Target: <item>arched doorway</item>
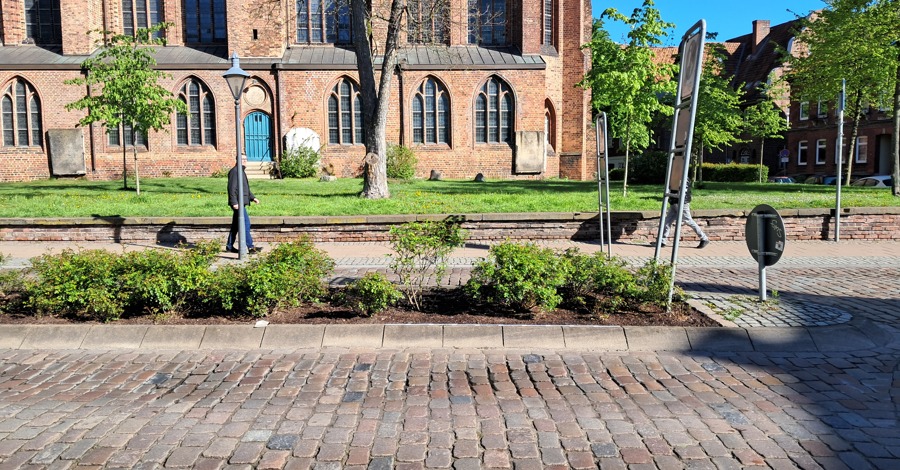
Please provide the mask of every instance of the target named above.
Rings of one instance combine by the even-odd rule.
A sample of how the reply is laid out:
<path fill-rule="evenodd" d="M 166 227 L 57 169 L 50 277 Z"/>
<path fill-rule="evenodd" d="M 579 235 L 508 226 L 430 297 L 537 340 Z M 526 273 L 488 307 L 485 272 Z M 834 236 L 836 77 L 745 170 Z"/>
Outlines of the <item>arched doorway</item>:
<path fill-rule="evenodd" d="M 255 111 L 246 116 L 244 120 L 244 150 L 248 162 L 267 162 L 272 161 L 272 127 L 271 118 L 267 113 L 259 111 Z"/>

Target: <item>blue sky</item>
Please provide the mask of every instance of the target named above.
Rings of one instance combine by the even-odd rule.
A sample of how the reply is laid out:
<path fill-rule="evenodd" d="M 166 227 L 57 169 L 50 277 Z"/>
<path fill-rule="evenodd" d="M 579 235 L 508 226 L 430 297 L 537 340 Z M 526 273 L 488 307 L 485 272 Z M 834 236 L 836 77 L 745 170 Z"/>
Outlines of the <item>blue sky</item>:
<path fill-rule="evenodd" d="M 706 20 L 708 32 L 719 32 L 717 40 L 721 41 L 752 32 L 752 21 L 758 19 L 769 19 L 772 25 L 778 24 L 795 19 L 795 13 L 805 14 L 812 10 L 823 8 L 826 4 L 821 0 L 756 0 L 752 2 L 736 2 L 728 0 L 655 0 L 655 6 L 661 13 L 663 20 L 674 23 L 676 27 L 668 45 L 677 45 L 683 33 L 702 18 Z M 643 0 L 592 0 L 593 17 L 598 18 L 606 8 L 613 7 L 626 16 L 630 16 L 633 10 L 643 4 Z M 606 27 L 614 41 L 622 42 L 627 29 L 619 23 L 607 22 Z"/>

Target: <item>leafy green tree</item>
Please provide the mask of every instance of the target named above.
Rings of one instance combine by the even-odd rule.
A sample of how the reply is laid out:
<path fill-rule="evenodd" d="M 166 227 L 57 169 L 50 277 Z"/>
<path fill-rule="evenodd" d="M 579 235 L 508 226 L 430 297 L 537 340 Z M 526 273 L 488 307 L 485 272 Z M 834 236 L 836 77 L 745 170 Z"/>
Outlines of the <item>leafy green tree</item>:
<path fill-rule="evenodd" d="M 767 98 L 748 107 L 744 111 L 744 133 L 754 138 L 760 138 L 760 147 L 759 151 L 760 159 L 759 182 L 762 182 L 762 168 L 764 152 L 765 139 L 783 139 L 783 134 L 789 127 L 786 119 L 781 110 L 770 100 Z"/>
<path fill-rule="evenodd" d="M 828 0 L 828 6 L 815 14 L 801 20 L 800 31 L 795 40 L 795 44 L 802 44 L 802 53 L 786 57 L 789 66 L 787 78 L 791 84 L 794 95 L 802 100 L 820 100 L 824 102 L 836 100 L 840 92 L 842 80 L 846 80 L 846 113 L 852 122 L 848 149 L 844 156 L 848 162 L 845 183 L 849 184 L 852 173 L 854 148 L 862 116 L 867 107 L 889 91 L 894 85 L 898 56 L 891 49 L 889 38 L 896 39 L 896 31 L 900 26 L 896 18 L 890 20 L 891 15 L 897 17 L 896 6 L 894 12 L 888 11 L 893 1 L 851 0 Z"/>
<path fill-rule="evenodd" d="M 658 60 L 654 48 L 661 46 L 674 24 L 663 21 L 652 0 L 644 0 L 642 7 L 635 9 L 630 17 L 626 17 L 613 8 L 607 9 L 593 25 L 591 42 L 587 46 L 591 51 L 591 69 L 579 84 L 584 87 L 592 90 L 592 107 L 598 111 L 606 111 L 609 118 L 609 130 L 612 136 L 621 139 L 625 145 L 625 171 L 622 194 L 627 196 L 628 167 L 631 150 L 645 149 L 650 145 L 651 133 L 649 126 L 657 113 L 671 114 L 673 110 L 662 101 L 660 97 L 674 94 L 677 85 L 673 80 L 675 65 Z M 627 44 L 619 45 L 611 39 L 608 32 L 603 29 L 603 17 L 624 23 L 630 28 Z"/>
<path fill-rule="evenodd" d="M 138 167 L 138 153 L 135 145 L 136 135 L 163 130 L 171 123 L 171 114 L 176 111 L 183 113 L 187 112 L 185 104 L 157 82 L 162 79 L 171 77 L 164 72 L 155 69 L 156 61 L 153 56 L 155 50 L 151 46 L 164 45 L 164 40 L 158 37 L 157 33 L 167 27 L 168 23 L 162 23 L 150 28 L 137 29 L 134 36 L 101 32 L 105 39 L 99 42 L 100 52 L 83 62 L 82 67 L 87 72 L 84 78 L 66 80 L 65 84 L 88 86 L 89 93 L 80 99 L 65 106 L 67 110 L 87 110 L 87 114 L 79 120 L 79 125 L 90 125 L 97 122 L 101 123 L 108 129 L 119 129 L 123 124 L 131 127 L 136 193 L 140 195 L 140 183 Z M 126 173 L 127 147 L 123 141 L 123 172 L 124 188 L 128 189 Z"/>
<path fill-rule="evenodd" d="M 720 45 L 712 44 L 706 47 L 706 57 L 701 76 L 695 121 L 693 147 L 698 158 L 694 159 L 692 181 L 702 181 L 702 173 L 698 176 L 698 169 L 702 167 L 704 150 L 719 149 L 727 145 L 742 142 L 740 135 L 744 126 L 743 114 L 741 108 L 744 94 L 742 85 L 732 86 L 728 76 L 724 72 L 724 55 Z"/>

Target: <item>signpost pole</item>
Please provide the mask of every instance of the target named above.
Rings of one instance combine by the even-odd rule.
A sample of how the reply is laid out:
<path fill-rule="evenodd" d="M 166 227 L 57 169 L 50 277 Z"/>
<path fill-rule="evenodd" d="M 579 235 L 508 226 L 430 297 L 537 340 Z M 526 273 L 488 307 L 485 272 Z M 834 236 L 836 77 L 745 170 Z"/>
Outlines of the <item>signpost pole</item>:
<path fill-rule="evenodd" d="M 757 252 L 759 275 L 759 297 L 760 301 L 766 301 L 767 296 L 766 277 L 766 264 L 765 259 L 767 243 L 766 245 L 765 215 L 757 213 L 751 215 L 757 218 L 757 235 L 758 241 L 757 246 L 758 252 Z"/>

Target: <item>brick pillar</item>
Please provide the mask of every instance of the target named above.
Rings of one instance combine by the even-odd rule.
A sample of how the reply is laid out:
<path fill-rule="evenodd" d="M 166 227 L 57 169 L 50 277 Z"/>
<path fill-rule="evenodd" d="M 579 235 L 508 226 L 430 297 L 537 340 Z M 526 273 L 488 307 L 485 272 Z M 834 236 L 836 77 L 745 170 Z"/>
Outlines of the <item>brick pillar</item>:
<path fill-rule="evenodd" d="M 563 15 L 559 23 L 562 33 L 559 48 L 563 63 L 562 89 L 563 95 L 563 103 L 560 112 L 562 129 L 560 147 L 560 175 L 573 179 L 585 180 L 593 178 L 593 174 L 596 170 L 596 163 L 593 157 L 595 148 L 591 123 L 590 92 L 577 86 L 590 66 L 589 52 L 582 50 L 580 46 L 588 42 L 591 30 L 591 5 L 589 0 L 564 0 Z"/>
<path fill-rule="evenodd" d="M 0 27 L 2 27 L 2 40 L 4 45 L 17 45 L 22 43 L 26 36 L 25 30 L 24 3 L 20 0 L 0 0 Z"/>
<path fill-rule="evenodd" d="M 287 39 L 286 20 L 286 15 L 288 8 L 293 12 L 295 2 L 273 2 L 269 0 L 228 0 L 226 5 L 227 15 L 227 42 L 229 55 L 235 51 L 242 57 L 281 57 L 284 53 Z"/>
<path fill-rule="evenodd" d="M 97 33 L 85 34 L 89 31 L 103 30 L 104 26 L 103 15 L 103 0 L 68 0 L 60 2 L 62 41 L 62 51 L 64 55 L 86 55 L 94 51 L 96 47 L 96 41 L 101 38 Z"/>
<path fill-rule="evenodd" d="M 182 6 L 183 2 L 172 0 L 164 0 L 161 9 L 161 20 L 173 24 L 172 26 L 166 29 L 165 34 L 166 44 L 172 46 L 180 46 L 184 45 L 184 23 Z"/>
<path fill-rule="evenodd" d="M 520 47 L 523 54 L 539 54 L 540 50 L 542 34 L 542 2 L 539 0 L 533 0 L 529 1 L 516 2 L 520 9 L 517 13 L 518 17 L 512 25 L 518 30 L 511 33 L 512 38 L 515 38 L 515 43 Z"/>

